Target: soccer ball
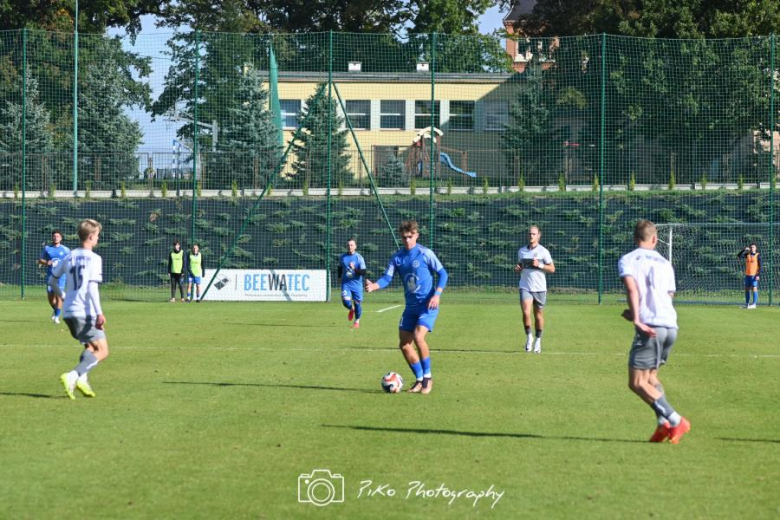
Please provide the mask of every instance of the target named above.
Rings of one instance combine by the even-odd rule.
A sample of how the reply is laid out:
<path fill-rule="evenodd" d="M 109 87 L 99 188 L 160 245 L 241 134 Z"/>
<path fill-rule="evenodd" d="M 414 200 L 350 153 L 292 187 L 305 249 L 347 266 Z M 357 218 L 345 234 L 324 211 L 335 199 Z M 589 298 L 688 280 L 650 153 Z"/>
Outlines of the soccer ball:
<path fill-rule="evenodd" d="M 400 392 L 403 386 L 403 379 L 398 373 L 394 372 L 390 372 L 382 377 L 381 384 L 383 390 L 387 393 L 396 393 Z"/>

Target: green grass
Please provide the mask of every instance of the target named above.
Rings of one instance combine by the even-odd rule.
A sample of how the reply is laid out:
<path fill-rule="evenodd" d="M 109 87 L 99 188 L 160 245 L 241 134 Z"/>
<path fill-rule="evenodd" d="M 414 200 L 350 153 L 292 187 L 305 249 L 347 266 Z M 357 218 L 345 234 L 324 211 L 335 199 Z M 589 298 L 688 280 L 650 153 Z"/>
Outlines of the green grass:
<path fill-rule="evenodd" d="M 382 394 L 378 380 L 386 371 L 397 370 L 409 381 L 410 373 L 395 345 L 400 308 L 381 313 L 375 311 L 399 302 L 393 297 L 381 302 L 370 295 L 361 329 L 351 333 L 340 304 L 183 304 L 110 302 L 105 305 L 111 357 L 90 374 L 98 398 L 69 401 L 62 396 L 57 377 L 76 363 L 80 350 L 63 327 L 52 326 L 43 297 L 23 302 L 0 302 L 0 368 L 0 518 L 492 518 L 777 518 L 780 513 L 780 421 L 777 414 L 777 376 L 780 370 L 776 307 L 747 311 L 732 307 L 680 307 L 681 334 L 668 366 L 660 371 L 671 403 L 692 421 L 693 429 L 678 446 L 646 443 L 654 427 L 654 414 L 626 387 L 626 356 L 632 333 L 618 306 L 570 305 L 550 302 L 542 356 L 518 353 L 522 333 L 516 295 L 484 305 L 445 302 L 431 341 L 436 388 L 430 396 Z M 345 502 L 321 508 L 297 502 L 298 475 L 323 467 L 345 476 Z M 417 480 L 429 487 L 480 491 L 491 486 L 505 493 L 494 508 L 486 497 L 477 502 L 406 496 L 409 481 Z M 395 489 L 395 497 L 357 497 L 363 480 Z"/>

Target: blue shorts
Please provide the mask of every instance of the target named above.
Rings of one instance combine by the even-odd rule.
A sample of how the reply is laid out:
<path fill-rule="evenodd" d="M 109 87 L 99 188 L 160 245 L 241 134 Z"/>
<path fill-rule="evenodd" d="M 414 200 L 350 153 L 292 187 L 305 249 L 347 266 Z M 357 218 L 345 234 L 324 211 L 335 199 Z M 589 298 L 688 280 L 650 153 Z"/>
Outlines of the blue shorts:
<path fill-rule="evenodd" d="M 198 276 L 197 277 L 193 276 L 189 276 L 188 279 L 188 283 L 201 284 L 202 282 L 202 277 Z"/>
<path fill-rule="evenodd" d="M 346 284 L 343 284 L 341 289 L 341 299 L 344 301 L 351 301 L 362 302 L 363 296 L 363 291 L 362 287 L 357 287 Z"/>
<path fill-rule="evenodd" d="M 758 281 L 756 276 L 752 276 L 746 275 L 744 279 L 744 283 L 746 288 L 757 288 L 758 286 Z"/>
<path fill-rule="evenodd" d="M 399 324 L 399 330 L 410 332 L 413 332 L 418 325 L 422 325 L 432 332 L 434 327 L 435 322 L 438 316 L 439 309 L 432 310 L 428 309 L 427 305 L 422 307 L 405 308 Z"/>
<path fill-rule="evenodd" d="M 58 283 L 59 287 L 64 291 L 64 290 L 66 286 L 67 277 L 64 275 L 59 278 Z M 48 275 L 46 279 L 46 284 L 47 292 L 52 293 L 53 291 L 49 283 L 52 277 L 52 275 Z"/>

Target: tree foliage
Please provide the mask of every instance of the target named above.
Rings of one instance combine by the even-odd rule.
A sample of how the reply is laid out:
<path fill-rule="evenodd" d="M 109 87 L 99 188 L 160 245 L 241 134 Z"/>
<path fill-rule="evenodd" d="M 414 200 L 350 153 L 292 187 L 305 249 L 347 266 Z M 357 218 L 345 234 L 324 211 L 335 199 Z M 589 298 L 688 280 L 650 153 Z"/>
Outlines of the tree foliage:
<path fill-rule="evenodd" d="M 344 118 L 338 113 L 336 98 L 328 100 L 327 84 L 321 82 L 313 95 L 306 100 L 306 107 L 298 117 L 298 124 L 302 129 L 300 140 L 294 146 L 295 160 L 293 164 L 293 180 L 307 183 L 309 187 L 326 187 L 330 164 L 331 186 L 341 182 L 347 183 L 352 181 L 352 174 L 349 169 L 349 156 L 347 152 L 347 132 L 344 128 Z M 329 134 L 330 136 L 330 154 L 328 146 Z"/>
<path fill-rule="evenodd" d="M 241 77 L 236 94 L 236 102 L 227 108 L 227 122 L 220 132 L 221 136 L 217 146 L 217 153 L 209 154 L 211 175 L 216 175 L 223 179 L 232 179 L 241 186 L 253 186 L 255 181 L 261 186 L 269 178 L 278 164 L 281 153 L 278 142 L 278 130 L 274 124 L 271 112 L 267 108 L 269 94 L 262 86 L 262 78 L 258 71 L 249 68 Z"/>

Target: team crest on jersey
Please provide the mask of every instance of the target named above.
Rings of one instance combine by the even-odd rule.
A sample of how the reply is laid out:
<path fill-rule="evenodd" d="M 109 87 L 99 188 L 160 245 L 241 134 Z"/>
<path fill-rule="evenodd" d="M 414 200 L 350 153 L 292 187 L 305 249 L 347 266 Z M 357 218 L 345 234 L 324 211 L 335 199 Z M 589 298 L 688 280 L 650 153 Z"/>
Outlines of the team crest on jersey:
<path fill-rule="evenodd" d="M 418 260 L 414 260 L 412 264 L 413 268 L 417 269 L 420 265 L 419 261 Z"/>
<path fill-rule="evenodd" d="M 414 275 L 413 274 L 408 276 L 407 277 L 404 282 L 406 287 L 408 291 L 413 292 L 411 293 L 417 292 L 418 286 L 418 278 Z"/>

